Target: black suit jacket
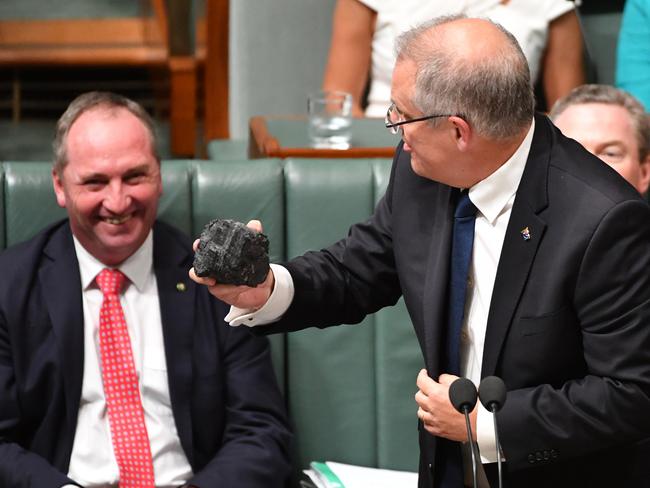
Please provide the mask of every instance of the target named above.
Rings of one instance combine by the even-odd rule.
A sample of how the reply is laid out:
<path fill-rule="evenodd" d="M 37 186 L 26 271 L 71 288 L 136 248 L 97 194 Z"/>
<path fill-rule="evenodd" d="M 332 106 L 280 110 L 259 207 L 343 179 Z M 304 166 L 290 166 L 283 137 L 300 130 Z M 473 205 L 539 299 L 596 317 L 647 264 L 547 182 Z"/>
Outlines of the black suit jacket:
<path fill-rule="evenodd" d="M 222 322 L 227 307 L 189 279 L 187 273 L 192 264 L 191 242 L 176 230 L 158 222 L 154 228 L 154 268 L 158 287 L 172 409 L 181 443 L 195 474 L 190 483 L 200 487 L 281 487 L 289 472 L 289 433 L 282 399 L 275 380 L 267 341 L 252 336 L 242 328 L 231 328 Z M 66 476 L 74 439 L 83 375 L 83 316 L 80 276 L 69 224 L 64 221 L 50 227 L 29 241 L 5 251 L 0 257 L 0 457 L 0 487 L 58 488 L 71 481 Z M 177 288 L 178 282 L 185 284 L 185 292 Z"/>
<path fill-rule="evenodd" d="M 634 442 L 650 436 L 650 208 L 620 176 L 576 143 L 564 137 L 546 118 L 538 115 L 530 154 L 516 195 L 498 267 L 488 319 L 481 374 L 502 376 L 508 390 L 506 405 L 497 417 L 511 486 L 620 486 L 621 475 L 635 470 L 648 472 L 649 461 L 635 454 Z M 415 175 L 410 167 L 410 156 L 398 146 L 387 191 L 369 221 L 352 227 L 347 238 L 320 252 L 307 254 L 286 264 L 295 282 L 295 299 L 282 320 L 267 331 L 272 332 L 359 322 L 365 315 L 393 303 L 403 294 L 431 378 L 440 375 L 440 346 L 446 322 L 447 290 L 452 219 L 451 188 Z M 436 439 L 420 427 L 420 486 L 432 487 Z M 527 227 L 532 238 L 524 240 L 522 230 Z"/>

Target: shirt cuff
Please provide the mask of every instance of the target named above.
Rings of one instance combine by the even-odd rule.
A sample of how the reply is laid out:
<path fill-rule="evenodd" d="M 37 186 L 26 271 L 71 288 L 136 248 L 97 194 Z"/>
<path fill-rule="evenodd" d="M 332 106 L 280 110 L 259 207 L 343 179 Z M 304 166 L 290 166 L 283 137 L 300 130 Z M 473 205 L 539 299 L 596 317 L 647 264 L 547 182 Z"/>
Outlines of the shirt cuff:
<path fill-rule="evenodd" d="M 496 447 L 496 440 L 494 426 L 493 414 L 489 411 L 481 404 L 479 404 L 477 418 L 477 441 L 481 457 L 481 463 L 493 463 L 497 462 Z M 501 452 L 502 461 L 503 460 L 503 456 Z"/>
<path fill-rule="evenodd" d="M 244 309 L 232 306 L 224 320 L 233 326 L 245 325 L 250 327 L 272 323 L 280 319 L 290 306 L 294 296 L 294 285 L 293 280 L 288 270 L 282 266 L 275 264 L 269 265 L 274 275 L 274 288 L 267 302 L 260 309 Z"/>

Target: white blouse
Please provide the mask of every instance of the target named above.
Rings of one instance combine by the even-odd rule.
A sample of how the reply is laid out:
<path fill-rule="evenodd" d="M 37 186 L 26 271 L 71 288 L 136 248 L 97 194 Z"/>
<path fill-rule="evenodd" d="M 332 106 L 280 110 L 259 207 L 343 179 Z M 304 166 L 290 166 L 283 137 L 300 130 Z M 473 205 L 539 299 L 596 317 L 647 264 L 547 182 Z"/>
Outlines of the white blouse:
<path fill-rule="evenodd" d="M 532 81 L 537 80 L 547 39 L 549 25 L 553 20 L 574 9 L 574 3 L 568 0 L 511 0 L 504 5 L 498 0 L 439 0 L 435 1 L 411 0 L 357 0 L 377 12 L 376 24 L 372 43 L 371 76 L 371 84 L 366 112 L 367 117 L 384 117 L 390 102 L 390 91 L 392 71 L 395 63 L 394 44 L 399 34 L 433 17 L 463 13 L 471 17 L 484 17 L 500 24 L 513 34 L 521 46 L 530 66 Z"/>

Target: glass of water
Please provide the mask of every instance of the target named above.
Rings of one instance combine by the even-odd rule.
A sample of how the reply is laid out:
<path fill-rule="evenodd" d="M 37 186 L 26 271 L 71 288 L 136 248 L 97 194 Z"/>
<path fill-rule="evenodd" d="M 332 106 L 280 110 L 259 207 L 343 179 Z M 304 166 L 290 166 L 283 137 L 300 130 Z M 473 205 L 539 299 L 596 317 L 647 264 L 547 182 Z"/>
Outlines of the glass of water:
<path fill-rule="evenodd" d="M 352 95 L 346 92 L 338 91 L 322 91 L 308 95 L 308 107 L 309 125 L 308 129 L 311 146 L 315 148 L 338 149 L 348 149 L 350 145 L 351 112 L 352 108 Z"/>

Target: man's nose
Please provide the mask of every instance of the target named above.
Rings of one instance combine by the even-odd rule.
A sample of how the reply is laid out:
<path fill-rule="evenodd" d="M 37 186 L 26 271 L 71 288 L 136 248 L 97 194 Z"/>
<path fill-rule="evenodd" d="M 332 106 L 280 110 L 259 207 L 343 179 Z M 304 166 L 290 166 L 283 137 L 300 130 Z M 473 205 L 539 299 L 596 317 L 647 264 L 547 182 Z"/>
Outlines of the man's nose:
<path fill-rule="evenodd" d="M 132 199 L 128 192 L 128 189 L 120 181 L 115 183 L 111 183 L 108 187 L 106 196 L 104 200 L 104 207 L 113 214 L 120 214 L 126 211 L 130 207 Z"/>

